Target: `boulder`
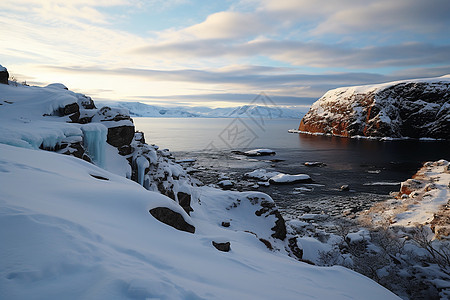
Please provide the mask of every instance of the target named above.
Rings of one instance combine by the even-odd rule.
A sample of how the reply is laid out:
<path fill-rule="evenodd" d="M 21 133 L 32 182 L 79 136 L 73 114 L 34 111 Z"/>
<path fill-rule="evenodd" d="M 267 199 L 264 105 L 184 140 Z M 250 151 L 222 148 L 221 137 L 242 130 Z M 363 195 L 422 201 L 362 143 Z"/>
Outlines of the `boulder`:
<path fill-rule="evenodd" d="M 179 205 L 183 208 L 188 215 L 193 211 L 192 207 L 191 206 L 191 195 L 183 192 L 178 192 L 177 195 Z"/>
<path fill-rule="evenodd" d="M 214 241 L 212 241 L 212 245 L 218 250 L 224 252 L 229 252 L 230 250 L 230 242 L 219 243 Z"/>
<path fill-rule="evenodd" d="M 437 78 L 421 79 L 367 86 L 348 87 L 331 90 L 314 103 L 309 111 L 303 118 L 299 126 L 299 131 L 313 133 L 318 133 L 349 137 L 355 136 L 400 138 L 404 137 L 419 138 L 434 138 L 449 139 L 450 135 L 450 75 Z"/>
<path fill-rule="evenodd" d="M 0 65 L 0 83 L 3 84 L 8 84 L 9 74 L 6 68 Z"/>
<path fill-rule="evenodd" d="M 182 215 L 166 207 L 156 207 L 149 211 L 151 215 L 161 222 L 170 226 L 178 230 L 185 231 L 191 233 L 195 233 L 195 227 L 192 225 L 186 222 Z"/>
<path fill-rule="evenodd" d="M 340 188 L 340 191 L 350 191 L 350 189 L 349 185 L 345 184 L 346 185 L 342 185 Z"/>

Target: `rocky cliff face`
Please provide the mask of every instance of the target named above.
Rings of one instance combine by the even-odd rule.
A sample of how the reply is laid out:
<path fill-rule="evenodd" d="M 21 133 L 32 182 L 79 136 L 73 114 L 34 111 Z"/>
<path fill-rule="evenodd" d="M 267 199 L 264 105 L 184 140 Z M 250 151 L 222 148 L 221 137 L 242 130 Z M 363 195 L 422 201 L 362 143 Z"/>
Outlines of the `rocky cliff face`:
<path fill-rule="evenodd" d="M 301 121 L 299 131 L 337 135 L 347 137 L 357 136 L 376 137 L 388 137 L 399 138 L 403 137 L 420 138 L 433 138 L 450 139 L 450 74 L 444 77 L 394 82 L 377 85 L 340 88 L 328 91 L 325 95 L 313 104 L 310 110 Z"/>

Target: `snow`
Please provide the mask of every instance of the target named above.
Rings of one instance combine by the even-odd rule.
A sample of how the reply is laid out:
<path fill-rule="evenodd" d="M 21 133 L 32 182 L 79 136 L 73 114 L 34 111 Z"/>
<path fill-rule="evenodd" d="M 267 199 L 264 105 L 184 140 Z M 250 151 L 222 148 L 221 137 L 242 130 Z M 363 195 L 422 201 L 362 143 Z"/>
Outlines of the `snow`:
<path fill-rule="evenodd" d="M 232 181 L 230 180 L 222 180 L 217 183 L 219 186 L 226 187 L 230 187 L 234 185 Z"/>
<path fill-rule="evenodd" d="M 400 185 L 400 182 L 367 182 L 369 183 L 365 183 L 362 185 L 371 186 L 388 185 Z M 367 171 L 370 173 L 374 173 L 376 174 L 381 172 L 373 171 Z"/>
<path fill-rule="evenodd" d="M 270 178 L 280 174 L 280 172 L 272 171 L 268 171 L 265 169 L 258 169 L 251 172 L 245 173 L 244 176 L 245 177 L 258 180 L 265 181 L 269 180 Z"/>
<path fill-rule="evenodd" d="M 166 107 L 150 105 L 139 102 L 126 102 L 122 101 L 118 102 L 110 101 L 95 101 L 101 105 L 105 105 L 124 108 L 129 110 L 131 116 L 138 117 L 152 117 L 175 118 L 259 118 L 273 119 L 282 118 L 287 118 L 298 119 L 306 113 L 309 108 L 292 106 L 288 107 L 275 107 L 267 106 L 249 105 L 234 107 L 213 108 L 203 107 Z"/>
<path fill-rule="evenodd" d="M 434 215 L 441 210 L 448 202 L 450 198 L 450 189 L 449 185 L 450 179 L 450 174 L 447 170 L 450 163 L 445 160 L 440 160 L 436 162 L 427 162 L 417 173 L 414 177 L 414 179 L 410 179 L 402 183 L 402 187 L 405 187 L 411 190 L 409 194 L 403 194 L 398 196 L 402 199 L 392 199 L 375 206 L 366 214 L 375 220 L 390 219 L 390 222 L 395 226 L 413 227 L 419 224 L 425 225 L 430 223 L 434 219 Z"/>
<path fill-rule="evenodd" d="M 280 174 L 274 176 L 269 179 L 270 182 L 277 183 L 291 183 L 303 181 L 306 181 L 311 179 L 309 175 L 305 174 L 295 174 L 297 175 L 284 174 L 280 173 Z"/>
<path fill-rule="evenodd" d="M 68 89 L 64 84 L 60 83 L 53 83 L 48 85 L 47 84 L 46 88 L 52 88 L 59 89 L 68 90 Z"/>
<path fill-rule="evenodd" d="M 259 156 L 270 155 L 274 155 L 277 153 L 274 150 L 270 149 L 254 149 L 252 150 L 251 150 L 244 152 L 245 155 L 250 156 Z"/>
<path fill-rule="evenodd" d="M 107 128 L 103 124 L 95 123 L 88 123 L 90 124 L 85 124 L 81 126 L 81 130 L 82 130 L 84 138 L 84 145 L 89 155 L 95 164 L 96 163 L 99 167 L 104 167 L 105 161 L 105 149 L 107 137 Z"/>
<path fill-rule="evenodd" d="M 272 237 L 276 216 L 270 213 L 261 213 L 262 204 L 274 206 L 273 200 L 264 193 L 224 191 L 212 187 L 191 185 L 180 179 L 173 191 L 188 191 L 192 198 L 191 205 L 194 210 L 190 216 L 173 200 L 159 193 L 146 190 L 142 185 L 154 188 L 162 177 L 181 177 L 184 168 L 174 162 L 168 149 L 158 150 L 158 146 L 142 145 L 129 157 L 137 166 L 137 183 L 130 180 L 131 168 L 126 157 L 119 155 L 118 149 L 106 143 L 107 127 L 112 124 L 132 124 L 125 109 L 104 109 L 81 112 L 93 117 L 94 123 L 84 124 L 69 123 L 69 117 L 60 115 L 60 110 L 69 104 L 91 101 L 89 97 L 69 91 L 61 84 L 52 84 L 48 88 L 0 85 L 0 174 L 0 299 L 243 299 L 296 299 L 300 298 L 339 299 L 398 299 L 395 295 L 368 278 L 342 267 L 323 268 L 302 263 L 289 256 L 286 247 L 287 241 Z M 195 234 L 180 231 L 155 219 L 148 211 L 157 207 L 165 207 L 181 215 L 184 220 L 196 228 Z M 62 143 L 71 143 L 83 141 L 95 165 L 74 157 L 40 149 L 52 150 Z M 231 242 L 231 251 L 227 253 L 219 251 L 212 246 L 212 242 Z M 264 171 L 266 180 L 277 175 Z M 107 121 L 117 116 L 122 118 L 119 122 Z M 261 239 L 274 246 L 270 251 Z M 230 222 L 229 228 L 221 226 L 222 222 Z M 149 166 L 155 174 L 144 172 Z"/>
<path fill-rule="evenodd" d="M 367 278 L 342 267 L 323 268 L 308 265 L 268 250 L 253 234 L 239 230 L 247 228 L 259 236 L 268 234 L 267 220 L 248 213 L 253 206 L 245 197 L 268 197 L 260 193 L 223 192 L 204 186 L 191 218 L 172 200 L 160 194 L 147 191 L 137 184 L 79 159 L 39 150 L 30 150 L 0 144 L 0 188 L 0 238 L 2 242 L 0 249 L 0 299 L 52 298 L 79 299 L 121 299 L 144 298 L 179 299 L 293 299 L 297 298 L 346 299 L 398 299 L 396 296 Z M 147 211 L 158 206 L 168 207 L 181 214 L 185 220 L 197 227 L 196 234 L 179 231 L 154 219 Z M 227 253 L 217 251 L 211 244 L 212 240 L 231 242 L 231 251 Z M 217 222 L 232 219 L 230 228 L 223 228 Z M 240 205 L 230 210 L 224 210 L 238 199 L 242 199 Z M 109 180 L 94 179 L 90 174 L 101 176 Z"/>

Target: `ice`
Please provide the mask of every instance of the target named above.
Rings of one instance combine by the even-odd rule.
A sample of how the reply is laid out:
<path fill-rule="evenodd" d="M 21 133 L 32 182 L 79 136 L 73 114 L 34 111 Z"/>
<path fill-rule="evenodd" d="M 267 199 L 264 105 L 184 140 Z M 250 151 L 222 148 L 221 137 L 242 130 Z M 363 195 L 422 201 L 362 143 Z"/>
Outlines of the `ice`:
<path fill-rule="evenodd" d="M 143 156 L 139 156 L 136 160 L 136 163 L 138 171 L 138 183 L 143 186 L 144 185 L 144 181 L 145 171 L 149 166 L 150 165 L 148 160 Z"/>
<path fill-rule="evenodd" d="M 85 124 L 80 128 L 83 132 L 84 140 L 84 145 L 86 148 L 89 155 L 94 163 L 101 167 L 104 167 L 105 161 L 105 149 L 107 137 L 107 128 L 103 125 L 99 123 L 91 123 L 89 124 Z"/>

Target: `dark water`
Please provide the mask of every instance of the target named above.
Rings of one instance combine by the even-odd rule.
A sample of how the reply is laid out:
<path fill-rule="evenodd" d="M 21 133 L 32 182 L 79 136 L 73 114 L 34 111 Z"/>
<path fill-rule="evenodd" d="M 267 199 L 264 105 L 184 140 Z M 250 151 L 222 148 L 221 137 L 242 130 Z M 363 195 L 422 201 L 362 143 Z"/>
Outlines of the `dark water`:
<path fill-rule="evenodd" d="M 237 190 L 256 190 L 268 193 L 284 211 L 292 215 L 308 212 L 317 213 L 324 212 L 334 215 L 351 212 L 356 212 L 368 208 L 375 202 L 385 199 L 391 191 L 398 191 L 400 182 L 410 178 L 425 161 L 444 159 L 450 159 L 450 143 L 442 141 L 375 141 L 288 133 L 287 130 L 298 126 L 299 120 L 267 120 L 239 119 L 173 119 L 135 118 L 136 128 L 144 132 L 148 143 L 154 143 L 163 148 L 170 148 L 178 159 L 189 158 L 198 159 L 193 167 L 201 171 L 193 174 L 205 183 L 217 183 L 220 174 L 225 174 L 235 181 Z M 309 174 L 314 181 L 314 185 L 296 184 L 255 188 L 253 183 L 243 178 L 243 174 L 259 168 L 293 174 Z M 276 155 L 269 157 L 250 158 L 234 153 L 233 149 L 243 151 L 257 148 L 269 148 L 276 151 Z M 322 167 L 306 167 L 304 162 L 318 161 L 327 164 Z M 350 192 L 342 192 L 339 188 L 345 184 L 350 186 Z M 280 160 L 272 163 L 273 159 Z"/>

